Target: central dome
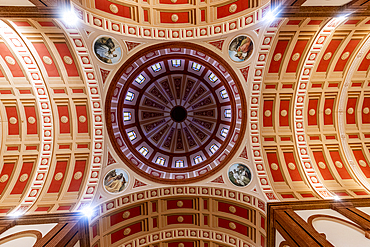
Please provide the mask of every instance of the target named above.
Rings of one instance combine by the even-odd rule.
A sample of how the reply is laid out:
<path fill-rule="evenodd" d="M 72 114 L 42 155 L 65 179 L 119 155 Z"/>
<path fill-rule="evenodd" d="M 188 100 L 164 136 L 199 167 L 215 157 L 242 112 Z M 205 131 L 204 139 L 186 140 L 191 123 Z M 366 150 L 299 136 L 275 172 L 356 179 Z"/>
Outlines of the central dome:
<path fill-rule="evenodd" d="M 149 174 L 149 178 L 163 182 L 185 182 L 198 177 L 203 177 L 222 163 L 227 162 L 230 153 L 235 151 L 233 147 L 240 138 L 242 119 L 236 115 L 242 112 L 242 101 L 238 93 L 241 89 L 230 74 L 220 62 L 207 54 L 201 52 L 192 45 L 178 42 L 166 47 L 156 45 L 140 53 L 136 60 L 126 62 L 119 73 L 111 84 L 106 103 L 110 110 L 110 115 L 107 119 L 109 135 L 117 152 L 125 162 L 139 172 Z"/>

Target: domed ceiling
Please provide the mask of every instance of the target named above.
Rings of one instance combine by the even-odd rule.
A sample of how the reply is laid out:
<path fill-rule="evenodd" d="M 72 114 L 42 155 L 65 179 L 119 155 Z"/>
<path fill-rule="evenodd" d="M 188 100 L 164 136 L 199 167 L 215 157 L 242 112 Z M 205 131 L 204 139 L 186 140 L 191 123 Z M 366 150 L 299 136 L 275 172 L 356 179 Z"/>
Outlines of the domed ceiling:
<path fill-rule="evenodd" d="M 212 170 L 219 170 L 233 155 L 244 133 L 246 119 L 241 119 L 246 105 L 238 78 L 227 63 L 217 55 L 200 47 L 196 45 L 187 43 L 170 43 L 163 45 L 158 45 L 147 48 L 122 66 L 110 85 L 106 102 L 107 126 L 110 138 L 116 151 L 125 162 L 136 171 L 147 174 L 152 179 L 162 182 L 180 183 L 198 180 L 210 175 Z"/>

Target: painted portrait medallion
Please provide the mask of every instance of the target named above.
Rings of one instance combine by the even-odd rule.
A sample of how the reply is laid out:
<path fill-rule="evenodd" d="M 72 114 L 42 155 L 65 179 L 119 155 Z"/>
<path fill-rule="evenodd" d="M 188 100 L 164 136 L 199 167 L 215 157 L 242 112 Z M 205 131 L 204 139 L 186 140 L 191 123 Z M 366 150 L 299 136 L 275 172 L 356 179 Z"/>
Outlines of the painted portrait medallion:
<path fill-rule="evenodd" d="M 251 182 L 252 176 L 250 169 L 246 166 L 242 164 L 237 164 L 239 163 L 235 164 L 234 164 L 229 168 L 228 173 L 229 180 L 235 185 L 240 187 L 244 187 L 248 185 Z"/>
<path fill-rule="evenodd" d="M 120 46 L 116 40 L 110 37 L 108 37 L 104 36 L 97 39 L 94 43 L 94 52 L 97 58 L 104 63 L 109 64 L 114 64 L 118 63 L 121 58 L 122 54 L 122 50 Z"/>
<path fill-rule="evenodd" d="M 247 36 L 243 35 L 237 37 L 233 39 L 229 46 L 229 55 L 232 60 L 238 62 L 242 62 L 246 60 L 252 55 L 253 51 L 253 42 L 251 38 Z"/>
<path fill-rule="evenodd" d="M 129 178 L 127 172 L 122 169 L 117 168 L 107 173 L 104 179 L 104 186 L 105 190 L 111 193 L 118 193 L 122 191 L 127 187 L 129 182 Z"/>

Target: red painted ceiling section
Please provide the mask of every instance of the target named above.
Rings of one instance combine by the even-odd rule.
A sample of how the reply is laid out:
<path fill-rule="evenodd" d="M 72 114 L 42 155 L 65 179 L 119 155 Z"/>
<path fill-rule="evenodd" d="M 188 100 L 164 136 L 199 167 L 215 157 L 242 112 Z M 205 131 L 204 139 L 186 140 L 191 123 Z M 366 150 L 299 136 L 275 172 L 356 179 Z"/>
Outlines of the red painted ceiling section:
<path fill-rule="evenodd" d="M 50 54 L 47 48 L 44 43 L 33 43 L 33 45 L 35 48 L 41 59 L 49 77 L 59 77 L 59 74 L 57 69 L 55 65 L 55 62 L 53 58 Z M 45 56 L 49 57 L 52 61 L 52 63 L 50 64 L 45 63 L 45 62 L 43 58 Z"/>
<path fill-rule="evenodd" d="M 4 176 L 2 175 L 7 175 L 8 177 L 8 178 L 5 182 L 1 183 L 0 184 L 0 194 L 2 195 L 3 192 L 5 187 L 7 186 L 9 181 L 11 180 L 14 166 L 15 166 L 15 163 L 4 163 L 3 167 L 1 171 L 0 177 Z"/>
<path fill-rule="evenodd" d="M 325 160 L 324 156 L 322 152 L 323 151 L 314 151 L 313 153 L 316 163 L 322 162 L 326 165 L 325 169 L 322 169 L 318 164 L 318 167 L 322 176 L 324 179 L 325 180 L 334 180 L 334 179 Z"/>
<path fill-rule="evenodd" d="M 322 57 L 317 69 L 317 72 L 324 72 L 327 70 L 328 66 L 335 55 L 335 52 L 342 41 L 343 40 L 336 39 L 332 39 L 329 44 Z M 329 60 L 324 60 L 324 56 L 329 52 L 333 53 L 332 54 Z"/>
<path fill-rule="evenodd" d="M 186 215 L 183 214 L 179 215 L 171 215 L 167 216 L 167 225 L 180 224 L 194 224 L 194 215 Z M 178 217 L 181 216 L 183 219 L 183 221 L 181 222 L 178 221 Z"/>
<path fill-rule="evenodd" d="M 285 162 L 287 166 L 287 170 L 288 170 L 290 175 L 292 179 L 292 181 L 302 181 L 302 179 L 300 175 L 298 167 L 295 160 L 293 152 L 284 152 L 284 156 Z M 288 165 L 289 163 L 293 163 L 295 165 L 295 169 L 290 169 Z"/>
<path fill-rule="evenodd" d="M 30 178 L 33 167 L 34 162 L 24 162 L 20 173 L 16 183 L 11 192 L 11 194 L 22 194 L 24 189 L 26 186 Z M 24 182 L 20 181 L 20 179 L 23 174 L 27 174 L 28 176 L 28 177 Z"/>
<path fill-rule="evenodd" d="M 356 108 L 357 98 L 348 98 L 348 100 L 346 110 L 346 123 L 349 124 L 355 124 L 356 122 Z M 353 113 L 352 114 L 348 113 L 348 109 L 351 108 L 353 109 Z"/>
<path fill-rule="evenodd" d="M 66 170 L 68 161 L 57 161 L 56 163 L 56 167 L 53 175 L 53 179 L 52 180 L 49 188 L 48 193 L 58 193 L 63 182 L 65 178 Z M 60 180 L 56 180 L 55 177 L 57 173 L 62 173 L 63 175 L 63 176 Z"/>
<path fill-rule="evenodd" d="M 177 202 L 180 200 L 168 200 L 167 203 L 167 210 L 174 209 L 178 209 Z M 183 199 L 181 200 L 183 204 L 184 205 L 180 208 L 193 208 L 193 200 L 187 199 Z"/>
<path fill-rule="evenodd" d="M 59 116 L 59 120 L 60 132 L 62 134 L 70 133 L 70 116 L 68 108 L 68 106 L 62 105 L 58 105 L 57 107 Z M 67 122 L 63 122 L 62 119 L 63 117 L 67 117 Z"/>
<path fill-rule="evenodd" d="M 118 213 L 114 214 L 110 216 L 110 226 L 117 224 L 126 220 L 130 220 L 133 218 L 141 215 L 141 206 L 137 206 L 137 207 L 132 208 L 125 210 L 127 211 L 122 211 Z M 130 213 L 128 218 L 124 218 L 123 216 L 125 212 L 129 212 Z"/>
<path fill-rule="evenodd" d="M 364 161 L 366 164 L 366 166 L 364 167 L 360 165 L 359 166 L 362 171 L 367 178 L 370 178 L 370 168 L 368 163 L 365 158 L 362 150 L 353 150 L 353 152 L 358 164 L 360 164 L 360 160 Z"/>
<path fill-rule="evenodd" d="M 280 103 L 279 120 L 279 125 L 282 126 L 289 126 L 289 115 L 290 111 L 289 110 L 290 100 L 281 100 Z M 284 109 L 287 113 L 287 115 L 286 116 L 282 116 L 281 113 Z"/>
<path fill-rule="evenodd" d="M 30 123 L 29 121 L 26 121 L 27 125 L 27 134 L 36 134 L 38 133 L 38 129 L 37 127 L 38 123 L 37 119 L 38 119 L 36 115 L 36 111 L 34 106 L 25 106 L 24 108 L 27 120 L 31 117 L 32 117 L 36 120 L 35 121 L 34 123 Z"/>
<path fill-rule="evenodd" d="M 318 104 L 318 99 L 309 99 L 309 102 L 307 112 L 308 125 L 316 125 L 318 124 L 317 120 Z M 309 113 L 311 109 L 315 110 L 315 114 L 311 116 Z"/>
<path fill-rule="evenodd" d="M 303 53 L 306 46 L 308 42 L 308 40 L 298 40 L 294 49 L 293 50 L 291 57 L 288 64 L 286 72 L 291 73 L 295 73 L 297 69 L 299 63 L 302 58 Z M 293 57 L 295 53 L 299 53 L 300 54 L 299 59 L 298 59 L 295 61 L 293 61 Z"/>
<path fill-rule="evenodd" d="M 110 235 L 110 239 L 112 244 L 120 240 L 130 236 L 134 234 L 142 231 L 142 223 L 144 222 L 139 222 L 128 226 L 127 228 L 123 228 L 115 232 Z M 124 230 L 128 228 L 132 229 L 131 230 L 129 234 L 127 235 L 124 234 Z"/>
<path fill-rule="evenodd" d="M 8 134 L 11 135 L 19 135 L 19 120 L 17 112 L 17 110 L 16 106 L 6 106 L 5 108 L 6 110 L 8 122 Z M 14 117 L 17 121 L 15 124 L 11 124 L 10 122 L 10 118 Z"/>
<path fill-rule="evenodd" d="M 173 24 L 174 23 L 171 18 L 173 14 L 176 14 L 178 17 L 178 19 L 176 23 L 189 23 L 189 12 L 160 12 L 160 19 L 161 23 L 169 23 Z"/>
<path fill-rule="evenodd" d="M 334 164 L 334 165 L 337 170 L 337 171 L 342 179 L 351 179 L 351 177 L 346 169 L 344 164 L 338 151 L 330 151 L 330 155 Z M 342 168 L 338 168 L 335 164 L 336 161 L 338 161 L 343 164 Z"/>
<path fill-rule="evenodd" d="M 370 110 L 370 97 L 365 97 L 363 101 L 362 112 L 362 123 L 365 124 L 370 124 L 370 113 L 365 114 L 364 111 L 365 108 L 369 108 Z"/>
<path fill-rule="evenodd" d="M 237 222 L 228 220 L 227 219 L 219 218 L 218 219 L 218 227 L 223 227 L 221 228 L 229 229 L 229 230 L 237 232 L 245 236 L 249 236 L 249 227 L 246 226 Z M 236 227 L 235 229 L 230 228 L 230 223 L 234 223 Z"/>
<path fill-rule="evenodd" d="M 271 100 L 266 100 L 264 101 L 263 116 L 263 127 L 272 127 L 273 125 L 273 107 L 273 101 Z M 265 116 L 265 113 L 268 109 L 271 113 L 271 115 L 269 117 Z"/>
<path fill-rule="evenodd" d="M 269 73 L 278 73 L 280 68 L 281 62 L 284 57 L 284 54 L 286 50 L 287 46 L 289 42 L 288 40 L 279 40 L 277 44 L 274 52 L 273 55 L 270 65 L 269 69 Z M 277 61 L 274 60 L 274 58 L 277 53 L 281 53 L 282 55 L 281 59 L 280 59 Z"/>
<path fill-rule="evenodd" d="M 85 105 L 76 105 L 76 110 L 78 122 L 78 133 L 88 133 L 88 123 L 87 110 Z M 85 122 L 80 121 L 80 117 L 84 116 Z"/>
<path fill-rule="evenodd" d="M 112 2 L 107 0 L 95 0 L 95 8 L 99 10 L 100 10 L 113 14 L 123 17 L 127 18 L 131 18 L 130 7 L 125 6 L 121 5 L 116 2 L 113 3 L 118 7 L 118 11 L 117 13 L 113 13 L 110 9 L 110 4 L 111 6 Z"/>
<path fill-rule="evenodd" d="M 299 25 L 301 22 L 301 20 L 289 20 L 286 25 Z"/>
<path fill-rule="evenodd" d="M 79 75 L 75 63 L 75 61 L 66 43 L 55 43 L 55 45 L 63 61 L 65 67 L 67 71 L 68 76 L 74 77 L 72 76 L 74 76 L 78 77 Z M 68 64 L 64 61 L 63 57 L 66 56 L 70 57 L 73 61 L 73 63 L 72 64 Z"/>
<path fill-rule="evenodd" d="M 333 120 L 334 104 L 334 99 L 332 98 L 326 98 L 324 104 L 324 125 L 333 125 Z M 331 110 L 331 113 L 329 114 L 325 113 L 326 108 Z"/>
<path fill-rule="evenodd" d="M 15 77 L 24 77 L 24 75 L 17 61 L 12 54 L 8 48 L 4 43 L 0 43 L 0 55 L 5 61 L 5 57 L 8 56 L 14 59 L 15 63 L 14 65 L 10 64 L 6 62 L 6 64 L 9 68 L 14 78 Z"/>
<path fill-rule="evenodd" d="M 346 47 L 343 51 L 340 58 L 338 60 L 336 65 L 334 69 L 334 71 L 343 71 L 344 68 L 352 54 L 354 50 L 357 46 L 361 40 L 359 39 L 352 39 L 354 40 L 350 40 Z M 350 55 L 345 59 L 342 59 L 342 55 L 347 52 L 349 52 Z"/>
<path fill-rule="evenodd" d="M 358 69 L 358 71 L 367 71 L 369 67 L 370 63 L 370 59 L 368 59 L 366 58 L 370 56 L 370 50 L 363 59 L 363 60 L 360 65 Z"/>
<path fill-rule="evenodd" d="M 279 160 L 278 160 L 276 152 L 266 152 L 266 153 L 270 167 L 271 174 L 273 178 L 274 182 L 284 182 L 284 179 L 282 175 L 281 169 L 281 165 L 279 164 Z M 271 166 L 272 163 L 274 163 L 278 165 L 278 169 L 276 170 L 272 169 Z"/>
<path fill-rule="evenodd" d="M 75 174 L 78 172 L 81 172 L 82 174 L 81 178 L 77 179 L 74 178 L 74 175 L 73 176 L 68 189 L 68 192 L 75 192 L 79 191 L 80 187 L 81 184 L 84 176 L 86 163 L 88 161 L 84 160 L 77 160 L 76 159 L 75 166 L 73 174 Z"/>
<path fill-rule="evenodd" d="M 170 0 L 159 0 L 159 3 L 162 4 L 185 4 L 189 3 L 189 0 L 178 0 L 174 2 L 173 2 Z"/>
<path fill-rule="evenodd" d="M 249 1 L 245 0 L 238 0 L 236 1 L 231 3 L 223 6 L 217 7 L 217 19 L 232 15 L 245 10 L 249 8 Z M 236 12 L 230 13 L 229 9 L 232 4 L 236 4 L 237 6 Z"/>

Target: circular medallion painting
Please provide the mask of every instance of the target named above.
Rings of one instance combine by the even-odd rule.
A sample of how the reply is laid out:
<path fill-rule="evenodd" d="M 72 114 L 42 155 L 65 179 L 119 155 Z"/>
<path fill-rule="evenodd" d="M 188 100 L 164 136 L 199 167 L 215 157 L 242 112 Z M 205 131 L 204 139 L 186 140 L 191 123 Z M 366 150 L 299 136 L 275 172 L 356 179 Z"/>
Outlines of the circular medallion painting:
<path fill-rule="evenodd" d="M 135 171 L 155 181 L 167 183 L 184 183 L 202 178 L 219 169 L 230 160 L 242 139 L 245 128 L 245 101 L 238 78 L 227 63 L 219 57 L 203 47 L 183 42 L 161 44 L 146 48 L 126 62 L 111 82 L 106 101 L 106 110 L 107 129 L 114 148 L 123 161 Z"/>
<path fill-rule="evenodd" d="M 250 57 L 253 52 L 253 42 L 251 38 L 243 35 L 244 36 L 239 36 L 233 39 L 229 46 L 229 55 L 232 60 L 238 62 L 242 62 L 246 60 Z"/>
<path fill-rule="evenodd" d="M 108 192 L 113 193 L 118 193 L 124 190 L 127 186 L 129 182 L 129 180 L 127 172 L 123 170 L 118 168 L 118 169 L 111 170 L 111 171 L 107 173 L 104 179 L 104 187 Z"/>
<path fill-rule="evenodd" d="M 121 48 L 116 40 L 112 38 L 103 36 L 97 39 L 94 43 L 94 52 L 98 59 L 103 62 L 107 64 L 116 64 L 121 58 L 121 52 L 122 54 Z"/>
<path fill-rule="evenodd" d="M 251 172 L 249 168 L 246 166 L 242 164 L 234 164 L 229 168 L 228 173 L 229 180 L 235 185 L 241 187 L 247 186 L 250 182 L 252 178 Z"/>

